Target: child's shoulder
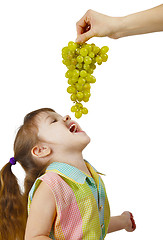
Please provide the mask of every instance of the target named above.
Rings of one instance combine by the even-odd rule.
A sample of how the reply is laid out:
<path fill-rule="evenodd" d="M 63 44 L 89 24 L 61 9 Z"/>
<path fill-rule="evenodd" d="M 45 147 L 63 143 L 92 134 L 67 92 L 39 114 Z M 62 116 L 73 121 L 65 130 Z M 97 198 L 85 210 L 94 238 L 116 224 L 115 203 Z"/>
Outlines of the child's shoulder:
<path fill-rule="evenodd" d="M 33 184 L 32 188 L 30 189 L 29 196 L 32 201 L 32 199 L 36 191 L 40 186 L 41 183 L 43 182 L 51 188 L 52 188 L 52 187 L 54 183 L 54 178 L 57 179 L 58 177 L 56 173 L 54 172 L 45 172 L 44 174 L 37 178 Z"/>
<path fill-rule="evenodd" d="M 39 186 L 36 191 L 32 201 L 28 209 L 28 213 L 30 213 L 28 218 L 28 222 L 26 232 L 26 234 L 30 239 L 36 235 L 49 235 L 52 223 L 53 223 L 54 217 L 56 214 L 56 202 L 54 197 L 51 191 L 45 182 L 41 182 Z M 32 227 L 35 226 L 35 228 Z M 41 217 L 44 216 L 43 218 Z"/>

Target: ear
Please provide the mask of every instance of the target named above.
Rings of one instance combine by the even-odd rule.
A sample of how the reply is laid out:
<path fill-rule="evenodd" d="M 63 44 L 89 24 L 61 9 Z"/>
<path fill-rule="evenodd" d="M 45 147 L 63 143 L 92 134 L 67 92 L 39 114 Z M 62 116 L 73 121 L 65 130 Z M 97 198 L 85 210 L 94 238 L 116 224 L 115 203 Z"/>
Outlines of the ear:
<path fill-rule="evenodd" d="M 35 157 L 41 158 L 44 157 L 48 157 L 46 156 L 50 155 L 51 151 L 51 148 L 48 146 L 41 146 L 37 145 L 33 147 L 31 151 L 32 155 Z"/>

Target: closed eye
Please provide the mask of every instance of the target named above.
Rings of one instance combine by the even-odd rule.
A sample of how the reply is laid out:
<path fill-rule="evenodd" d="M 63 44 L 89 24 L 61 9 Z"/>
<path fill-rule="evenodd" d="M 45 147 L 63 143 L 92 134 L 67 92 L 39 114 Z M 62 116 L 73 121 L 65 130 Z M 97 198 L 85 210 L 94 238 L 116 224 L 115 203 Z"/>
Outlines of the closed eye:
<path fill-rule="evenodd" d="M 54 119 L 51 123 L 54 123 L 58 121 Z"/>

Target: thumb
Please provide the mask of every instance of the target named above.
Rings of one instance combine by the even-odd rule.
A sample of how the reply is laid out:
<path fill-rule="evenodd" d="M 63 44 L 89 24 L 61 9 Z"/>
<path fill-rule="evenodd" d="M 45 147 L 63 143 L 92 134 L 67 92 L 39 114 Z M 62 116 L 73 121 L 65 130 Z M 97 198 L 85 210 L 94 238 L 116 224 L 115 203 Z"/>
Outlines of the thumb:
<path fill-rule="evenodd" d="M 77 36 L 76 42 L 79 43 L 83 43 L 87 41 L 94 36 L 94 32 L 92 30 L 92 29 L 84 33 Z"/>

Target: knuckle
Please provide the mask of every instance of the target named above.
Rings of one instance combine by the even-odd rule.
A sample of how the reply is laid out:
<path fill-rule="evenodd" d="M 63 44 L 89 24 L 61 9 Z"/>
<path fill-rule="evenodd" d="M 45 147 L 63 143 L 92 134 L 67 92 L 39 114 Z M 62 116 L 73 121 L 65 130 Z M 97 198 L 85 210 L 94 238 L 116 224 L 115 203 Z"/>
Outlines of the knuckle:
<path fill-rule="evenodd" d="M 92 9 L 88 9 L 87 12 L 87 14 L 91 14 L 92 13 Z"/>

